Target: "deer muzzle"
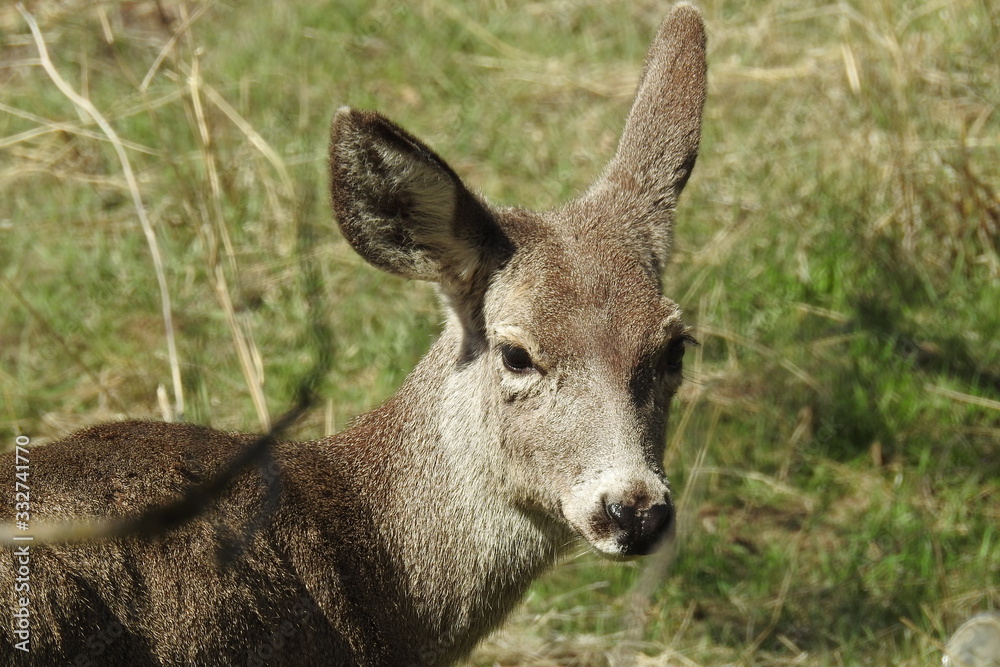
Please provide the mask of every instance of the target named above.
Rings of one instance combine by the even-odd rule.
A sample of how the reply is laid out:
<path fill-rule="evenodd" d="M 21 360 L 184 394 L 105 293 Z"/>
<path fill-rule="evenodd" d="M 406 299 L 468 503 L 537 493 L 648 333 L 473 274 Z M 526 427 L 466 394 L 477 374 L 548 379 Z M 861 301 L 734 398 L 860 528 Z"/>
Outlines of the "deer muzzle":
<path fill-rule="evenodd" d="M 613 526 L 617 526 L 616 542 L 623 556 L 646 555 L 654 551 L 664 539 L 673 534 L 675 514 L 673 504 L 669 496 L 665 495 L 661 501 L 651 503 L 644 507 L 637 503 L 605 501 L 604 509 Z"/>
<path fill-rule="evenodd" d="M 631 474 L 609 471 L 574 487 L 563 505 L 564 516 L 577 532 L 602 554 L 613 558 L 645 555 L 653 552 L 674 534 L 675 510 L 669 486 L 664 478 L 652 470 L 632 470 Z"/>

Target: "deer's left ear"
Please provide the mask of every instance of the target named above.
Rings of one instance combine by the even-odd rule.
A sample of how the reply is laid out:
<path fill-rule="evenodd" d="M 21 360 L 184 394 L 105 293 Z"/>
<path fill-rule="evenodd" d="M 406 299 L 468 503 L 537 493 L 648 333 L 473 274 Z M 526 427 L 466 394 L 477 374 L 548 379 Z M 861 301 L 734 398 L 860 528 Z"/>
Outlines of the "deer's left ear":
<path fill-rule="evenodd" d="M 703 109 L 707 87 L 706 38 L 703 21 L 697 9 L 687 3 L 678 3 L 664 20 L 649 50 L 641 80 L 616 153 L 604 173 L 579 202 L 598 210 L 614 211 L 615 218 L 626 227 L 624 231 L 638 242 L 651 243 L 656 265 L 661 266 L 666 262 L 670 238 L 673 210 L 693 168 L 699 148 Z"/>
<path fill-rule="evenodd" d="M 337 112 L 332 126 L 330 151 L 331 199 L 334 212 L 344 235 L 357 252 L 376 267 L 400 276 L 437 282 L 452 290 L 461 288 L 499 255 L 497 248 L 505 239 L 487 205 L 471 193 L 447 164 L 425 145 L 378 113 L 342 108 Z"/>

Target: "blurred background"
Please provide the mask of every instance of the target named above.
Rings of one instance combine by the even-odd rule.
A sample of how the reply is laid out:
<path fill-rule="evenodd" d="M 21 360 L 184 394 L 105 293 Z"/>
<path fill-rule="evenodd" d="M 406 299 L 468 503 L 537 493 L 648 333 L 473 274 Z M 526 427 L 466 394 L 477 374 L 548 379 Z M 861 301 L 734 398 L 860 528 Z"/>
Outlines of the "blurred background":
<path fill-rule="evenodd" d="M 686 383 L 673 408 L 666 463 L 680 503 L 678 546 L 668 554 L 624 564 L 607 563 L 581 550 L 537 584 L 505 628 L 481 646 L 469 664 L 600 665 L 925 665 L 939 661 L 946 636 L 971 614 L 1000 608 L 1000 5 L 990 0 L 705 0 L 710 84 L 700 159 L 679 207 L 666 293 L 681 305 L 702 344 L 686 362 Z M 435 336 L 441 319 L 430 286 L 403 282 L 366 266 L 339 236 L 329 212 L 325 182 L 329 118 L 340 104 L 379 109 L 434 147 L 469 184 L 497 203 L 548 209 L 584 190 L 614 151 L 649 42 L 670 5 L 664 2 L 467 0 L 226 2 L 27 1 L 40 38 L 12 3 L 0 10 L 0 449 L 12 448 L 19 434 L 39 444 L 88 423 L 128 415 L 191 420 L 225 429 L 260 430 L 291 404 L 298 386 L 328 348 L 333 362 L 319 390 L 323 402 L 289 435 L 309 439 L 337 429 L 393 392 Z"/>

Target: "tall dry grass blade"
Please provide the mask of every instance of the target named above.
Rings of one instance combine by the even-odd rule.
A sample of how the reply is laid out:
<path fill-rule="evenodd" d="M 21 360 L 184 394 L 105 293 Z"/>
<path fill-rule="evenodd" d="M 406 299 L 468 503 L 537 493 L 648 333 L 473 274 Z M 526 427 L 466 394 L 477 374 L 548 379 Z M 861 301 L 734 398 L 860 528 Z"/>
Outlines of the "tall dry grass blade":
<path fill-rule="evenodd" d="M 278 174 L 283 190 L 283 194 L 289 201 L 295 198 L 295 189 L 283 159 L 278 154 L 268 143 L 242 116 L 223 96 L 210 85 L 202 83 L 202 88 L 207 98 L 221 110 L 245 135 L 251 143 L 272 165 Z"/>
<path fill-rule="evenodd" d="M 237 351 L 237 356 L 262 428 L 267 431 L 270 426 L 270 418 L 263 389 L 264 376 L 261 364 L 256 362 L 261 358 L 252 338 L 238 320 L 222 266 L 217 263 L 210 273 L 213 287 L 226 315 L 227 324 Z"/>
<path fill-rule="evenodd" d="M 956 401 L 1000 411 L 1000 401 L 990 399 L 952 390 L 932 384 L 927 383 L 924 388 L 930 392 Z"/>
<path fill-rule="evenodd" d="M 219 262 L 218 254 L 215 249 L 220 238 L 230 269 L 236 275 L 238 271 L 233 246 L 226 226 L 222 206 L 222 191 L 216 157 L 213 151 L 211 134 L 201 100 L 201 82 L 199 61 L 196 54 L 188 77 L 190 97 L 197 126 L 200 151 L 208 177 L 212 203 L 212 213 L 215 238 L 210 240 L 209 262 L 210 268 L 208 273 L 214 290 L 226 314 L 227 324 L 237 352 L 237 356 L 262 429 L 269 430 L 270 419 L 263 390 L 264 375 L 262 365 L 254 362 L 261 357 L 250 334 L 237 318 L 224 268 Z"/>
<path fill-rule="evenodd" d="M 6 148 L 48 134 L 59 132 L 75 135 L 98 141 L 108 142 L 108 138 L 103 134 L 83 129 L 79 124 L 53 121 L 24 110 L 16 108 L 0 102 L 0 111 L 38 124 L 38 127 L 5 137 L 0 138 L 0 149 Z M 131 150 L 152 155 L 156 154 L 155 149 L 127 140 L 121 140 L 122 145 Z"/>
<path fill-rule="evenodd" d="M 187 33 L 190 28 L 215 2 L 215 0 L 208 0 L 201 5 L 191 14 L 185 17 L 180 27 L 175 31 L 167 42 L 160 51 L 140 85 L 139 89 L 141 93 L 145 93 L 162 64 L 169 54 L 174 48 L 179 40 Z"/>
<path fill-rule="evenodd" d="M 39 53 L 40 64 L 61 93 L 74 104 L 78 110 L 93 119 L 108 138 L 114 149 L 121 165 L 134 205 L 150 251 L 158 284 L 174 393 L 173 414 L 163 416 L 168 421 L 184 415 L 184 399 L 179 360 L 176 345 L 171 302 L 163 262 L 156 235 L 143 203 L 138 184 L 123 144 L 114 129 L 91 101 L 78 93 L 59 73 L 49 55 L 45 41 L 33 16 L 27 11 L 22 3 L 18 2 L 16 8 L 28 25 Z"/>

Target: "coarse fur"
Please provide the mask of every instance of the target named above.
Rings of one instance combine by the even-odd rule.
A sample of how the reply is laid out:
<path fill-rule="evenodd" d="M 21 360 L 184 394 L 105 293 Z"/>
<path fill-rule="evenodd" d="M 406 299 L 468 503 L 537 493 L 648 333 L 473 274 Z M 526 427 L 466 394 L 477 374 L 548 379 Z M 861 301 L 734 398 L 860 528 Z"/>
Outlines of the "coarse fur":
<path fill-rule="evenodd" d="M 245 470 L 197 518 L 157 536 L 37 546 L 31 548 L 31 653 L 16 651 L 11 631 L 0 638 L 2 663 L 49 665 L 445 665 L 463 657 L 511 611 L 534 578 L 579 540 L 613 559 L 649 553 L 672 534 L 673 502 L 662 464 L 668 406 L 681 381 L 681 358 L 689 337 L 677 305 L 663 295 L 660 273 L 668 259 L 673 211 L 697 155 L 706 85 L 705 39 L 701 16 L 682 3 L 669 14 L 655 38 L 616 154 L 599 180 L 579 199 L 547 213 L 493 206 L 477 195 L 428 147 L 377 113 L 341 108 L 334 118 L 330 154 L 332 204 L 343 235 L 364 258 L 384 271 L 436 283 L 448 317 L 443 332 L 394 396 L 341 433 L 312 442 L 276 444 L 268 463 Z M 175 500 L 187 489 L 219 474 L 255 437 L 186 424 L 128 421 L 91 427 L 31 452 L 33 517 L 39 521 L 129 517 Z M 0 562 L 0 585 L 14 608 L 16 561 Z M 2 470 L 14 471 L 13 453 L 3 456 Z"/>

